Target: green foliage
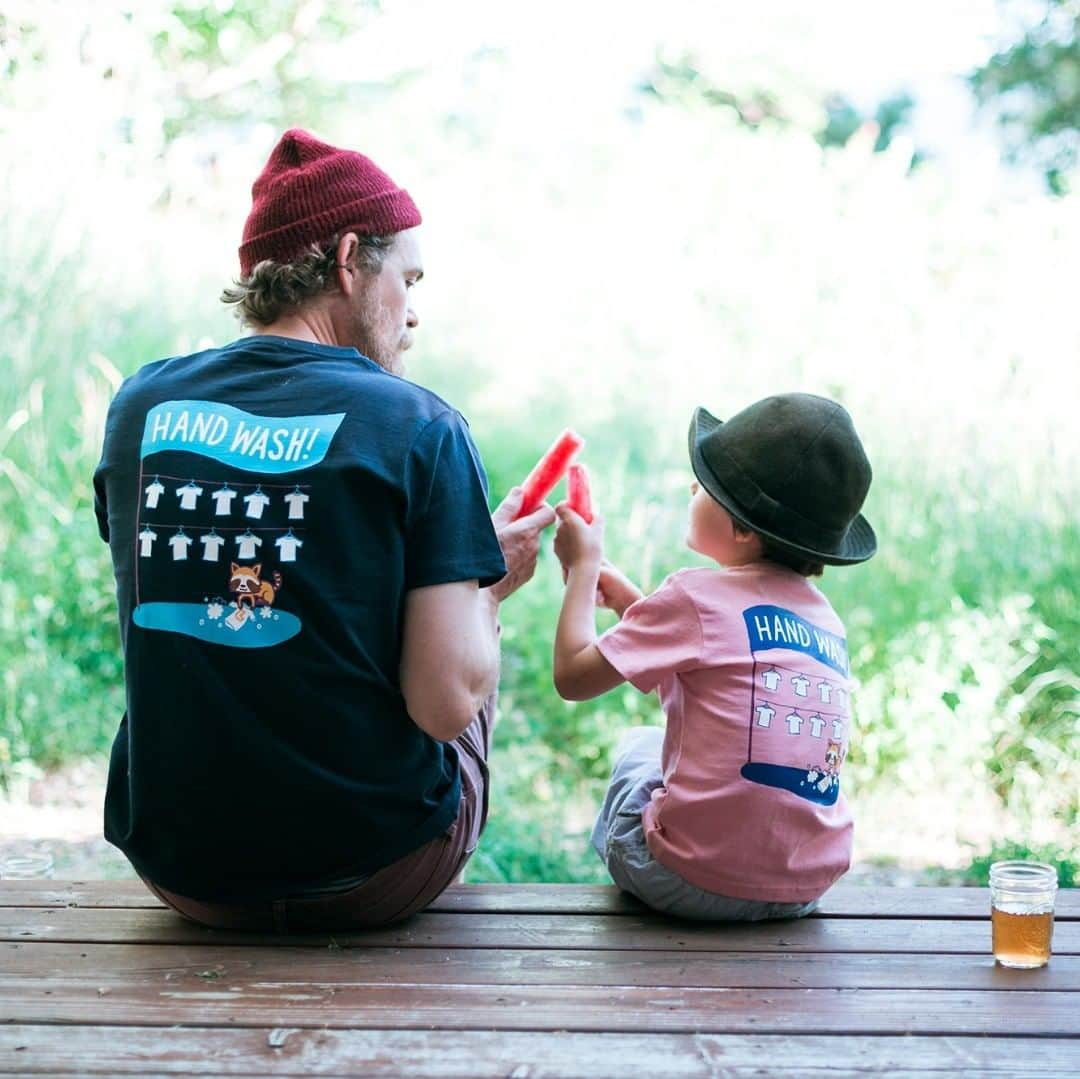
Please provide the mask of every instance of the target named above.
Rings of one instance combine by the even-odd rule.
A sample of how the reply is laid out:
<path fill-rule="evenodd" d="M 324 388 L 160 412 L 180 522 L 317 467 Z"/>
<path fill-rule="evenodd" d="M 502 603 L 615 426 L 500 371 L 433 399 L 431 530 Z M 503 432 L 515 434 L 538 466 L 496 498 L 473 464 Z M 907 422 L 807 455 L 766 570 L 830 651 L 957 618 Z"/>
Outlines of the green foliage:
<path fill-rule="evenodd" d="M 860 130 L 872 130 L 874 152 L 879 153 L 888 149 L 897 133 L 908 123 L 915 101 L 907 92 L 899 92 L 882 99 L 872 113 L 861 112 L 843 93 L 830 92 L 820 100 L 806 87 L 791 86 L 784 97 L 774 91 L 736 80 L 729 86 L 718 85 L 708 72 L 707 65 L 689 52 L 672 59 L 660 54 L 638 88 L 640 94 L 665 104 L 685 109 L 701 106 L 721 110 L 741 127 L 752 131 L 767 126 L 780 128 L 820 126 L 812 133 L 821 146 L 842 148 Z M 917 164 L 922 158 L 915 154 L 911 165 Z"/>
<path fill-rule="evenodd" d="M 639 92 L 663 102 L 685 108 L 699 103 L 708 107 L 726 110 L 740 125 L 752 130 L 767 122 L 786 124 L 791 120 L 772 91 L 763 88 L 753 87 L 733 89 L 716 84 L 702 68 L 700 61 L 690 53 L 673 58 L 657 56 L 652 69 L 639 85 Z"/>
<path fill-rule="evenodd" d="M 999 861 L 1014 860 L 1033 860 L 1053 866 L 1057 872 L 1058 886 L 1064 888 L 1073 888 L 1080 885 L 1080 864 L 1073 851 L 1072 858 L 1057 847 L 1031 847 L 1022 843 L 1007 842 L 994 845 L 988 853 L 974 857 L 962 875 L 964 880 L 974 885 L 985 886 L 989 885 L 989 871 L 992 864 Z"/>
<path fill-rule="evenodd" d="M 80 296 L 68 294 L 66 305 L 58 302 L 65 283 L 73 280 L 73 263 L 67 259 L 51 265 L 43 250 L 23 249 L 19 260 L 0 264 L 0 310 L 9 329 L 0 345 L 0 364 L 15 376 L 0 388 L 0 652 L 4 693 L 0 706 L 0 783 L 13 762 L 29 758 L 45 765 L 104 751 L 123 706 L 122 675 L 108 552 L 95 533 L 90 477 L 97 458 L 107 403 L 120 374 L 98 350 L 122 347 L 100 331 L 103 324 L 123 327 L 123 347 L 141 349 L 149 356 L 164 347 L 165 339 L 148 329 L 149 313 L 117 310 L 97 323 L 85 318 Z M 39 317 L 56 309 L 67 317 Z"/>
<path fill-rule="evenodd" d="M 199 86 L 197 95 L 179 94 L 172 98 L 163 131 L 168 139 L 205 129 L 208 120 L 244 130 L 255 112 L 276 126 L 288 126 L 292 117 L 310 115 L 318 103 L 340 98 L 354 84 L 368 83 L 368 89 L 383 95 L 387 87 L 366 81 L 358 67 L 352 75 L 329 80 L 320 69 L 318 58 L 321 51 L 363 25 L 380 8 L 379 0 L 333 0 L 313 5 L 309 0 L 226 0 L 211 5 L 195 0 L 172 3 L 152 37 L 154 56 L 164 69 L 174 73 L 181 85 Z"/>
<path fill-rule="evenodd" d="M 75 54 L 54 6 L 43 5 L 17 27 L 0 15 L 0 139 L 10 165 L 0 182 L 10 213 L 0 216 L 0 362 L 8 376 L 0 384 L 0 777 L 17 769 L 105 750 L 124 706 L 110 564 L 94 524 L 90 487 L 109 395 L 142 362 L 225 339 L 234 329 L 214 304 L 235 254 L 245 191 L 269 144 L 241 133 L 301 121 L 381 157 L 387 147 L 407 157 L 401 175 L 434 225 L 412 372 L 468 415 L 497 501 L 567 424 L 581 430 L 610 557 L 646 589 L 697 557 L 684 550 L 687 422 L 696 403 L 722 416 L 772 390 L 803 389 L 839 396 L 852 410 L 876 468 L 867 511 L 881 538 L 881 553 L 864 567 L 828 571 L 822 585 L 849 626 L 859 730 L 846 771 L 858 817 L 886 797 L 902 796 L 905 834 L 937 828 L 919 860 L 939 860 L 938 840 L 988 850 L 999 836 L 1079 859 L 1078 527 L 1077 326 L 1072 314 L 1080 236 L 1067 202 L 1045 200 L 1014 210 L 849 137 L 839 119 L 827 153 L 811 134 L 822 126 L 821 96 L 768 72 L 740 71 L 727 80 L 694 59 L 658 64 L 625 123 L 558 79 L 544 86 L 543 108 L 525 122 L 516 106 L 536 96 L 494 52 L 468 70 L 483 92 L 384 65 L 380 78 L 308 82 L 303 63 L 323 69 L 339 18 L 353 34 L 378 12 L 330 4 L 305 35 L 296 26 L 320 5 L 154 3 L 127 8 L 83 3 Z M 605 876 L 587 841 L 617 739 L 628 726 L 663 722 L 655 700 L 625 686 L 590 703 L 562 703 L 551 688 L 550 649 L 562 583 L 546 546 L 534 581 L 505 604 L 501 723 L 496 733 L 490 822 L 470 879 L 597 880 Z M 282 33 L 296 46 L 278 60 L 259 46 Z M 906 106 L 898 100 L 877 132 L 895 131 Z M 357 125 L 357 94 L 378 102 Z M 19 137 L 36 137 L 36 154 L 17 153 Z"/>
<path fill-rule="evenodd" d="M 815 136 L 821 145 L 843 147 L 861 129 L 870 124 L 874 132 L 873 151 L 879 153 L 889 148 L 895 135 L 908 122 L 910 113 L 915 103 L 909 94 L 902 92 L 887 98 L 879 103 L 872 116 L 865 115 L 859 110 L 842 94 L 832 94 L 825 100 L 826 124 Z"/>
<path fill-rule="evenodd" d="M 1075 169 L 1080 153 L 1080 4 L 1075 0 L 1049 0 L 1041 7 L 1044 13 L 1038 23 L 1021 27 L 1019 37 L 970 74 L 969 81 L 979 101 L 994 110 L 1003 133 L 1008 159 L 1029 162 L 1042 170 L 1049 190 L 1059 195 L 1068 190 L 1070 173 Z M 1002 6 L 1016 13 L 1019 21 L 1032 10 L 1032 5 L 1013 2 Z"/>

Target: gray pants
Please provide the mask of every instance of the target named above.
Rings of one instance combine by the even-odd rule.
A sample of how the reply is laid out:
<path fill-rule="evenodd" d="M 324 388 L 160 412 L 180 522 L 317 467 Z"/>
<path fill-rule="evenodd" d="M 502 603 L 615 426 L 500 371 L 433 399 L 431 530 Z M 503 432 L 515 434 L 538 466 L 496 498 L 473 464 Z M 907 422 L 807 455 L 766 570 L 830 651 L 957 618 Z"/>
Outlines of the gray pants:
<path fill-rule="evenodd" d="M 630 730 L 618 746 L 612 777 L 592 834 L 592 844 L 617 885 L 656 910 L 690 919 L 713 921 L 752 921 L 801 917 L 812 912 L 818 903 L 816 899 L 806 903 L 782 903 L 725 897 L 696 887 L 655 860 L 646 844 L 641 815 L 654 790 L 662 785 L 661 754 L 664 732 L 655 726 Z"/>

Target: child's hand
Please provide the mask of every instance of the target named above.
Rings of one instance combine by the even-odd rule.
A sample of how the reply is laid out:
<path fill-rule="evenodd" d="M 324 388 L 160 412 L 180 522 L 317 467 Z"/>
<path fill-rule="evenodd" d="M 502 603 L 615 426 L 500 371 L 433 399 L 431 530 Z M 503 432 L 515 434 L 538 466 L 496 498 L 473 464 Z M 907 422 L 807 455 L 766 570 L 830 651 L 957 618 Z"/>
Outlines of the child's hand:
<path fill-rule="evenodd" d="M 599 514 L 595 515 L 593 523 L 589 525 L 571 508 L 569 502 L 563 501 L 556 506 L 558 525 L 554 542 L 554 550 L 563 568 L 564 580 L 571 569 L 592 568 L 598 570 L 603 558 L 603 519 Z"/>
<path fill-rule="evenodd" d="M 616 567 L 604 559 L 601 564 L 597 592 L 597 605 L 614 611 L 621 617 L 629 606 L 643 597 L 643 592 Z"/>

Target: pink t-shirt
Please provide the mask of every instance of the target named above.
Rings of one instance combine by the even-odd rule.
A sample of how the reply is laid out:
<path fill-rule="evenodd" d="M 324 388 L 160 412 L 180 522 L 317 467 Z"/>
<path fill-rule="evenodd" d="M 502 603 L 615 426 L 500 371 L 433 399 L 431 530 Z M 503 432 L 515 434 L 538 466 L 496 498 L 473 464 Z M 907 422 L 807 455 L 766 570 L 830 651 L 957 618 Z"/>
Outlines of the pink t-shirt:
<path fill-rule="evenodd" d="M 623 676 L 643 693 L 658 689 L 667 722 L 662 758 L 664 782 L 642 814 L 648 848 L 659 862 L 699 888 L 730 897 L 782 902 L 806 902 L 822 894 L 850 865 L 853 828 L 851 813 L 840 790 L 839 769 L 847 753 L 850 722 L 848 706 L 849 667 L 843 626 L 823 594 L 802 575 L 768 562 L 726 569 L 691 569 L 675 572 L 653 593 L 629 607 L 620 622 L 598 640 L 598 649 Z"/>

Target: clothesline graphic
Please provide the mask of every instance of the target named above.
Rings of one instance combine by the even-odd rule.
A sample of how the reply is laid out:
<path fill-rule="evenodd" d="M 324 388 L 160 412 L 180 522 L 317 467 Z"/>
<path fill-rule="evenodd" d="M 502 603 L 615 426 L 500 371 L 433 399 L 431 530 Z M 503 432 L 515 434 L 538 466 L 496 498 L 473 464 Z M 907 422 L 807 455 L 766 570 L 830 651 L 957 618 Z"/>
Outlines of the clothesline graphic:
<path fill-rule="evenodd" d="M 760 659 L 755 659 L 755 666 L 757 670 L 763 673 L 767 673 L 773 671 L 781 672 L 790 676 L 805 675 L 805 669 L 787 667 L 779 663 L 773 663 Z"/>
<path fill-rule="evenodd" d="M 199 525 L 188 522 L 174 523 L 155 521 L 140 521 L 139 528 L 160 528 L 164 530 L 172 529 L 185 530 L 196 533 L 203 532 L 249 532 L 253 530 L 248 526 Z M 256 531 L 260 533 L 273 532 L 303 533 L 305 529 L 301 527 L 277 526 L 269 526 L 260 524 Z"/>
<path fill-rule="evenodd" d="M 152 476 L 154 480 L 167 480 L 184 483 L 191 482 L 212 486 L 216 484 L 228 487 L 256 489 L 260 487 L 270 489 L 293 490 L 311 490 L 312 484 L 286 483 L 288 484 L 260 482 L 255 483 L 221 479 L 207 480 L 190 474 L 177 476 L 161 473 L 151 473 L 147 471 L 143 474 L 144 478 Z"/>
<path fill-rule="evenodd" d="M 831 722 L 832 720 L 842 721 L 847 718 L 846 713 L 840 712 L 831 712 L 803 705 L 796 706 L 763 699 L 759 701 L 755 700 L 755 710 L 762 708 L 770 709 L 774 715 L 781 714 L 786 715 L 790 713 L 805 718 L 812 716 L 818 716 Z M 768 726 L 768 724 L 758 722 L 758 726 Z"/>
<path fill-rule="evenodd" d="M 218 563 L 224 547 L 241 560 L 258 559 L 265 540 L 251 530 L 253 521 L 269 545 L 262 557 L 276 549 L 277 560 L 282 563 L 297 561 L 297 553 L 305 542 L 293 529 L 293 522 L 303 522 L 311 484 L 250 481 L 216 478 L 211 480 L 189 475 L 173 475 L 146 470 L 140 460 L 138 496 L 142 512 L 175 509 L 185 512 L 200 511 L 207 504 L 199 500 L 208 495 L 216 520 L 241 519 L 241 525 L 159 522 L 136 519 L 135 550 L 135 606 L 141 605 L 141 566 L 154 559 L 154 548 L 158 541 L 172 562 L 189 562 L 189 549 L 199 542 L 202 562 Z M 288 506 L 287 525 L 263 525 L 263 512 L 279 498 Z M 244 505 L 233 506 L 237 500 Z"/>
<path fill-rule="evenodd" d="M 848 717 L 844 714 L 823 712 L 813 709 L 784 706 L 775 709 L 769 701 L 758 702 L 755 698 L 752 702 L 752 714 L 749 730 L 747 761 L 754 762 L 753 744 L 754 734 L 758 728 L 770 729 L 775 721 L 781 730 L 785 727 L 788 734 L 795 736 L 807 733 L 814 738 L 827 738 L 837 742 L 842 741 Z"/>
<path fill-rule="evenodd" d="M 828 737 L 835 741 L 841 740 L 849 718 L 847 713 L 823 710 L 816 704 L 840 706 L 847 700 L 847 689 L 840 679 L 835 681 L 818 676 L 808 676 L 805 671 L 755 659 L 752 675 L 751 711 L 748 734 L 747 762 L 754 762 L 753 742 L 756 729 L 769 730 L 775 722 L 779 728 L 794 736 L 806 733 L 815 738 Z M 794 696 L 804 698 L 804 702 L 792 702 L 790 696 L 782 687 L 785 681 L 789 682 Z M 772 694 L 784 694 L 787 700 L 781 700 Z"/>
<path fill-rule="evenodd" d="M 772 664 L 768 665 L 755 662 L 752 676 L 755 693 L 759 684 L 769 693 L 780 692 L 786 676 L 795 696 L 803 698 L 815 697 L 825 705 L 832 703 L 835 695 L 838 701 L 846 695 L 846 690 L 840 681 L 818 675 L 808 675 L 805 671 Z"/>
<path fill-rule="evenodd" d="M 260 520 L 266 507 L 272 504 L 275 499 L 264 491 L 261 484 L 237 484 L 240 488 L 253 487 L 252 493 L 245 495 L 239 490 L 230 486 L 226 480 L 222 486 L 215 486 L 208 480 L 204 488 L 194 478 L 183 485 L 174 487 L 173 493 L 179 500 L 179 509 L 192 512 L 198 508 L 200 498 L 209 491 L 209 499 L 214 502 L 216 516 L 230 517 L 233 513 L 233 503 L 238 497 L 244 505 L 244 515 L 251 520 Z M 312 500 L 297 484 L 291 489 L 270 485 L 275 492 L 284 489 L 289 492 L 281 496 L 282 501 L 289 506 L 288 519 L 293 520 L 303 520 L 305 515 L 304 505 Z M 157 511 L 161 498 L 169 491 L 158 475 L 142 491 L 145 496 L 144 509 Z M 173 483 L 180 482 L 174 478 Z"/>
<path fill-rule="evenodd" d="M 176 531 L 164 541 L 172 550 L 172 561 L 188 561 L 188 549 L 196 542 L 185 530 L 184 526 L 158 526 L 163 534 L 175 527 Z M 238 549 L 236 557 L 246 559 L 259 557 L 258 550 L 265 541 L 249 529 L 223 529 L 222 531 L 240 533 L 233 537 L 233 543 Z M 191 533 L 205 533 L 198 539 L 203 548 L 203 561 L 218 562 L 221 549 L 227 542 L 227 538 L 221 535 L 214 529 L 191 527 Z M 278 549 L 280 562 L 295 562 L 297 550 L 304 546 L 304 541 L 294 534 L 291 529 L 268 529 L 263 531 L 287 532 L 273 541 L 272 546 Z M 152 524 L 146 524 L 137 535 L 139 560 L 152 558 L 154 546 L 159 538 L 159 533 Z"/>

